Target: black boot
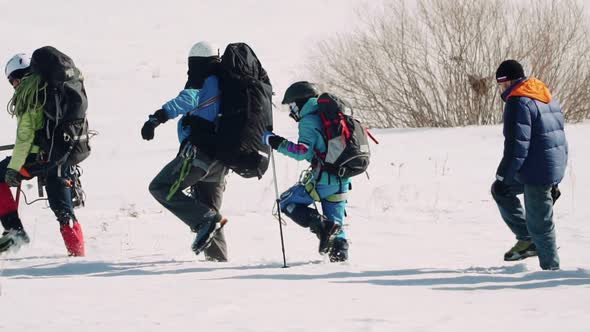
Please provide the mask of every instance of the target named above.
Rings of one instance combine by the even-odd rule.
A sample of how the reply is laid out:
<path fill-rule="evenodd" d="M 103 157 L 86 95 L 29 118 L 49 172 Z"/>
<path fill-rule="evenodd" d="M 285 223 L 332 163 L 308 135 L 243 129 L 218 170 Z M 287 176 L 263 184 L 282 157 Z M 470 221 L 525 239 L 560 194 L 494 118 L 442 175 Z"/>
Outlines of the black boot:
<path fill-rule="evenodd" d="M 194 253 L 197 255 L 209 247 L 212 241 L 215 236 L 224 226 L 228 221 L 228 219 L 223 217 L 218 213 L 214 212 L 215 213 L 208 217 L 199 225 L 195 239 L 193 242 L 191 247 Z"/>
<path fill-rule="evenodd" d="M 333 244 L 330 251 L 329 257 L 331 262 L 343 262 L 348 260 L 348 251 L 349 247 L 348 243 L 346 239 L 338 237 L 334 239 Z"/>
<path fill-rule="evenodd" d="M 15 211 L 2 216 L 0 216 L 0 221 L 2 225 L 6 231 L 14 229 L 14 230 L 18 230 L 23 229 L 23 225 L 19 217 L 17 212 Z"/>
<path fill-rule="evenodd" d="M 318 237 L 319 241 L 319 253 L 323 255 L 329 252 L 330 244 L 336 235 L 340 232 L 341 228 L 340 224 L 333 221 L 329 220 L 322 216 L 318 215 L 310 224 L 310 230 Z"/>
<path fill-rule="evenodd" d="M 341 229 L 341 225 L 331 220 L 327 220 L 324 216 L 319 214 L 317 210 L 306 206 L 295 204 L 290 205 L 292 206 L 286 206 L 282 211 L 286 216 L 290 218 L 299 225 L 306 228 L 309 227 L 312 233 L 316 234 L 316 235 L 320 241 L 318 250 L 321 255 L 326 254 L 329 250 L 330 243 L 334 236 L 339 233 Z"/>
<path fill-rule="evenodd" d="M 22 223 L 16 212 L 13 212 L 1 217 L 0 216 L 0 220 L 5 230 L 0 238 L 0 252 L 4 252 L 10 249 L 19 249 L 23 245 L 29 244 L 30 240 L 28 236 L 24 230 Z"/>

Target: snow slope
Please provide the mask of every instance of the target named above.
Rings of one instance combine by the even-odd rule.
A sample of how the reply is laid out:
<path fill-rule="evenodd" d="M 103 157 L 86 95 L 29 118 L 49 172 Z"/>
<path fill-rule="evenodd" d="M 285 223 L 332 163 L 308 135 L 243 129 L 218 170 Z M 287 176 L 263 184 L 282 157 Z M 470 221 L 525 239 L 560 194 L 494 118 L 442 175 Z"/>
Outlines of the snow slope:
<path fill-rule="evenodd" d="M 351 261 L 333 265 L 317 254 L 317 241 L 309 232 L 289 222 L 284 229 L 288 268 L 283 270 L 278 224 L 271 214 L 275 191 L 270 171 L 260 182 L 230 175 L 222 212 L 231 219 L 226 230 L 231 258 L 230 263 L 208 263 L 190 253 L 191 232 L 150 197 L 146 185 L 177 150 L 174 124 L 158 127 L 155 141 L 143 142 L 138 131 L 148 115 L 176 94 L 184 83 L 186 53 L 194 41 L 207 37 L 222 44 L 243 39 L 252 45 L 267 68 L 279 99 L 290 82 L 305 78 L 302 67 L 307 48 L 320 39 L 348 28 L 354 18 L 352 7 L 361 2 L 349 0 L 255 1 L 95 1 L 28 1 L 26 21 L 13 14 L 9 2 L 0 2 L 0 26 L 2 51 L 0 57 L 7 59 L 14 53 L 52 43 L 72 56 L 85 73 L 91 106 L 90 121 L 99 134 L 93 141 L 94 153 L 84 165 L 83 183 L 88 195 L 87 207 L 77 212 L 86 233 L 88 258 L 67 258 L 52 213 L 43 203 L 20 208 L 22 217 L 33 242 L 20 252 L 0 257 L 0 331 L 441 331 L 587 331 L 590 318 L 590 225 L 589 187 L 590 143 L 587 137 L 590 123 L 567 126 L 571 160 L 555 212 L 563 271 L 541 272 L 535 258 L 518 263 L 502 262 L 503 253 L 515 242 L 488 193 L 501 152 L 502 139 L 500 126 L 442 129 L 375 130 L 381 144 L 374 147 L 370 178 L 356 177 L 350 199 L 347 230 L 351 241 Z M 306 165 L 277 156 L 278 183 L 282 190 L 293 184 Z M 294 139 L 296 129 L 284 111 L 276 114 L 276 132 Z M 0 112 L 0 131 L 3 145 L 13 141 L 14 121 L 4 112 Z M 0 101 L 10 99 L 9 85 L 0 88 Z M 33 184 L 24 190 L 31 199 L 37 194 Z"/>

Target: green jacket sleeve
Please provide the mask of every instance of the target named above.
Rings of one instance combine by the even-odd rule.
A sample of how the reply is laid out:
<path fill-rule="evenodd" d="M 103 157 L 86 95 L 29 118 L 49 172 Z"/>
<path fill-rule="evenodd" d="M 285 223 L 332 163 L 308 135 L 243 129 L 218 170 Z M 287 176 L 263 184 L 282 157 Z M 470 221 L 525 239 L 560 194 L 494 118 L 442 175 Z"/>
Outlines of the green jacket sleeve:
<path fill-rule="evenodd" d="M 10 163 L 9 163 L 8 168 L 18 171 L 22 168 L 29 154 L 37 152 L 38 148 L 34 146 L 35 135 L 37 130 L 41 129 L 43 122 L 43 111 L 29 111 L 17 117 L 17 129 L 15 145 Z"/>

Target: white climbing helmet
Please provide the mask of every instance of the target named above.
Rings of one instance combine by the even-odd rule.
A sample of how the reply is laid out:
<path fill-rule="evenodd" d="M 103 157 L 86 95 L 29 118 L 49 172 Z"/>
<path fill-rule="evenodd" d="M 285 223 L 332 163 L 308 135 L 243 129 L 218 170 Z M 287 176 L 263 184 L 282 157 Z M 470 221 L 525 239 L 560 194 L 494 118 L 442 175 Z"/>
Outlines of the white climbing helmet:
<path fill-rule="evenodd" d="M 193 45 L 189 53 L 189 57 L 207 57 L 220 56 L 219 52 L 219 48 L 214 44 L 206 41 L 202 41 Z"/>
<path fill-rule="evenodd" d="M 24 53 L 20 53 L 15 55 L 7 62 L 5 69 L 5 73 L 7 78 L 9 78 L 13 72 L 19 70 L 28 68 L 30 65 L 31 60 L 31 56 L 28 54 Z"/>

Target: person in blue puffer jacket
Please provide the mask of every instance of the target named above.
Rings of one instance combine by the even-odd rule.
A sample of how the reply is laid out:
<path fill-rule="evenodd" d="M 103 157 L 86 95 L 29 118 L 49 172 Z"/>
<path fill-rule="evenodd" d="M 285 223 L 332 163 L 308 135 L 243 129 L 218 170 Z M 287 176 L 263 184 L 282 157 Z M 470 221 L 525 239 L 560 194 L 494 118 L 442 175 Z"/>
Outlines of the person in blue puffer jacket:
<path fill-rule="evenodd" d="M 279 204 L 281 211 L 299 225 L 310 229 L 320 239 L 319 248 L 320 254 L 329 253 L 330 261 L 339 262 L 347 260 L 349 247 L 343 227 L 347 194 L 351 187 L 351 178 L 342 178 L 321 169 L 319 155 L 325 154 L 327 149 L 320 117 L 318 113 L 318 101 L 319 91 L 315 85 L 305 81 L 293 83 L 286 91 L 282 103 L 289 105 L 291 118 L 298 122 L 298 129 L 299 135 L 297 143 L 291 142 L 271 132 L 266 132 L 262 138 L 264 143 L 281 153 L 296 160 L 305 160 L 311 163 L 311 170 L 306 173 L 299 182 L 281 195 Z M 317 200 L 321 203 L 323 215 L 319 213 L 317 209 L 309 207 Z"/>
<path fill-rule="evenodd" d="M 228 220 L 220 215 L 220 210 L 225 184 L 225 177 L 229 169 L 214 157 L 215 151 L 198 137 L 213 130 L 220 110 L 220 96 L 219 81 L 215 73 L 220 60 L 219 49 L 208 42 L 198 42 L 190 49 L 188 61 L 188 80 L 184 88 L 177 97 L 167 102 L 146 121 L 141 131 L 144 140 L 153 140 L 155 128 L 168 120 L 181 116 L 178 126 L 178 138 L 181 145 L 178 155 L 161 170 L 149 185 L 149 190 L 156 200 L 197 233 L 191 249 L 198 255 L 203 250 L 208 261 L 227 261 L 227 247 L 222 228 Z M 192 191 L 192 196 L 186 195 L 183 190 L 190 187 Z"/>
<path fill-rule="evenodd" d="M 564 177 L 568 154 L 568 146 L 564 130 L 564 116 L 558 103 L 552 96 L 545 84 L 538 79 L 525 77 L 522 65 L 514 60 L 506 60 L 497 68 L 496 79 L 502 92 L 502 98 L 506 103 L 503 116 L 504 122 L 504 153 L 496 173 L 496 180 L 491 187 L 492 195 L 498 206 L 503 219 L 516 237 L 517 242 L 504 256 L 505 261 L 514 261 L 538 255 L 541 268 L 545 270 L 558 270 L 560 263 L 557 251 L 553 218 L 553 206 L 560 194 L 558 185 Z M 525 210 L 516 196 L 524 193 Z"/>

